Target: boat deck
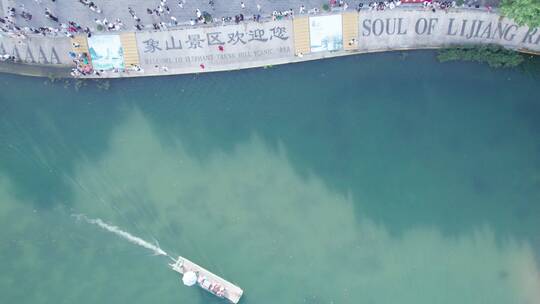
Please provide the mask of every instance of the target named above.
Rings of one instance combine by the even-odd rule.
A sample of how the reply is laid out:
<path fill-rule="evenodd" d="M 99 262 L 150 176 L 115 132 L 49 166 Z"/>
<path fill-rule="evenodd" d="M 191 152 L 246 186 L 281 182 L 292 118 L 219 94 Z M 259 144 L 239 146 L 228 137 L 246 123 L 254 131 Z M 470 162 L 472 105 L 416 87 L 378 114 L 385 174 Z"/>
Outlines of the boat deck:
<path fill-rule="evenodd" d="M 198 265 L 192 262 L 185 258 L 179 256 L 175 263 L 170 264 L 171 268 L 175 271 L 181 274 L 186 273 L 184 272 L 192 271 L 198 274 L 198 277 L 204 277 L 214 284 L 219 284 L 225 288 L 225 292 L 223 297 L 227 299 L 234 304 L 238 303 L 243 294 L 243 290 L 239 287 L 224 279 L 218 276 Z M 214 293 L 199 284 L 198 285 L 202 288 L 212 293 Z"/>

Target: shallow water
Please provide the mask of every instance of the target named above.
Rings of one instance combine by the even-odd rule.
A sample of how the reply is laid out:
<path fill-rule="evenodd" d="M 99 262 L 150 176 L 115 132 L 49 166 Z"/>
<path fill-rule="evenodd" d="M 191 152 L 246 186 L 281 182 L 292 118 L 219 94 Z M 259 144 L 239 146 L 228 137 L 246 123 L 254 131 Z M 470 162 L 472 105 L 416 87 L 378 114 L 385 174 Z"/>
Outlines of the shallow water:
<path fill-rule="evenodd" d="M 110 81 L 110 89 L 99 89 L 93 81 L 75 91 L 73 84 L 5 75 L 0 75 L 0 294 L 7 303 L 223 303 L 198 289 L 184 287 L 176 274 L 166 268 L 167 258 L 152 256 L 148 250 L 70 216 L 73 212 L 104 220 L 146 240 L 158 239 L 165 252 L 186 257 L 240 285 L 246 291 L 241 303 L 506 303 L 540 303 L 540 136 L 539 74 L 531 75 L 520 70 L 494 70 L 482 65 L 464 63 L 438 64 L 430 51 L 357 56 L 270 68 L 214 74 Z"/>

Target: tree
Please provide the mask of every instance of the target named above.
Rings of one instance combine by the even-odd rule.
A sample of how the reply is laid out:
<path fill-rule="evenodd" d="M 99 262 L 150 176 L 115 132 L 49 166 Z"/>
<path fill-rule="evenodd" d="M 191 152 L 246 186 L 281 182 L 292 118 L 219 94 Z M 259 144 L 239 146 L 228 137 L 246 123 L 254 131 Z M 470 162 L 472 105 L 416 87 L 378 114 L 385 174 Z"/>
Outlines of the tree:
<path fill-rule="evenodd" d="M 503 0 L 501 4 L 501 10 L 503 15 L 510 18 L 514 19 L 517 24 L 522 25 L 526 25 L 530 27 L 540 27 L 540 0 Z"/>

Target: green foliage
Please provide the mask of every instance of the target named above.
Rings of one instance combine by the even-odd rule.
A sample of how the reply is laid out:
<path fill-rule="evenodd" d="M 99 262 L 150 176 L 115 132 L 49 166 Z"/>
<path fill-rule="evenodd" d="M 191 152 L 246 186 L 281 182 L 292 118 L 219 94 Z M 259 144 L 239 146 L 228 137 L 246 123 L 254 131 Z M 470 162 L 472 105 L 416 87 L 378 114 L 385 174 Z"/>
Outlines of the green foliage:
<path fill-rule="evenodd" d="M 536 79 L 540 79 L 540 56 L 530 55 L 524 55 L 525 59 L 522 65 L 520 65 L 520 70 L 526 75 L 530 77 L 532 77 Z"/>
<path fill-rule="evenodd" d="M 524 60 L 524 56 L 515 51 L 506 49 L 496 45 L 482 45 L 480 46 L 466 46 L 443 49 L 439 50 L 439 53 L 437 57 L 440 62 L 453 61 L 457 60 L 481 62 L 482 63 L 487 63 L 490 67 L 501 68 L 515 67 L 521 64 Z"/>
<path fill-rule="evenodd" d="M 329 10 L 330 12 L 330 8 L 329 5 L 325 3 L 326 4 L 323 4 L 322 8 L 323 10 L 328 12 Z"/>
<path fill-rule="evenodd" d="M 462 6 L 464 4 L 464 0 L 457 0 L 456 3 L 457 6 Z"/>
<path fill-rule="evenodd" d="M 526 25 L 530 27 L 540 27 L 540 0 L 503 0 L 501 4 L 501 11 L 504 16 L 514 19 L 515 22 L 520 25 Z"/>

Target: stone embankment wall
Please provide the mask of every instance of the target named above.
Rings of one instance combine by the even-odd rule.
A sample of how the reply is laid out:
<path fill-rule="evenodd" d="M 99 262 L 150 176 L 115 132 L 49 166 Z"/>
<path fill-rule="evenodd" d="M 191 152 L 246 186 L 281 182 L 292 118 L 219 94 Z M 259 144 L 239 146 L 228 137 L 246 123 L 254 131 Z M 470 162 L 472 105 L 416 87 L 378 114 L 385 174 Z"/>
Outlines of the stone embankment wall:
<path fill-rule="evenodd" d="M 359 21 L 360 30 L 359 37 L 359 50 L 366 51 L 407 48 L 415 48 L 438 47 L 459 44 L 496 44 L 514 49 L 540 52 L 540 30 L 518 26 L 510 20 L 502 17 L 497 14 L 484 11 L 472 10 L 460 10 L 447 12 L 441 11 L 434 13 L 428 11 L 409 10 L 396 13 L 394 11 L 368 12 L 360 14 Z"/>
<path fill-rule="evenodd" d="M 99 39 L 88 39 L 82 35 L 73 40 L 66 38 L 31 37 L 21 40 L 5 37 L 0 37 L 0 54 L 13 54 L 22 64 L 62 67 L 73 67 L 69 52 L 89 52 L 94 67 L 113 65 L 127 68 L 125 72 L 102 72 L 99 77 L 123 77 L 194 73 L 242 69 L 369 52 L 411 49 L 436 48 L 452 45 L 481 44 L 495 44 L 525 52 L 540 53 L 540 29 L 517 26 L 513 21 L 495 14 L 480 10 L 460 9 L 433 12 L 416 8 L 400 8 L 395 10 L 348 12 L 326 15 L 305 15 L 286 20 L 194 27 L 161 31 L 148 31 L 132 33 L 121 33 L 115 32 L 96 34 Z M 18 73 L 17 65 L 11 65 L 0 69 Z M 82 42 L 83 48 L 72 48 L 72 41 Z M 117 52 L 120 58 L 109 58 L 111 52 Z M 130 68 L 136 64 L 142 71 L 134 71 Z M 21 69 L 21 74 L 28 74 L 28 69 Z M 109 47 L 106 41 L 110 41 L 112 50 L 103 49 Z"/>

